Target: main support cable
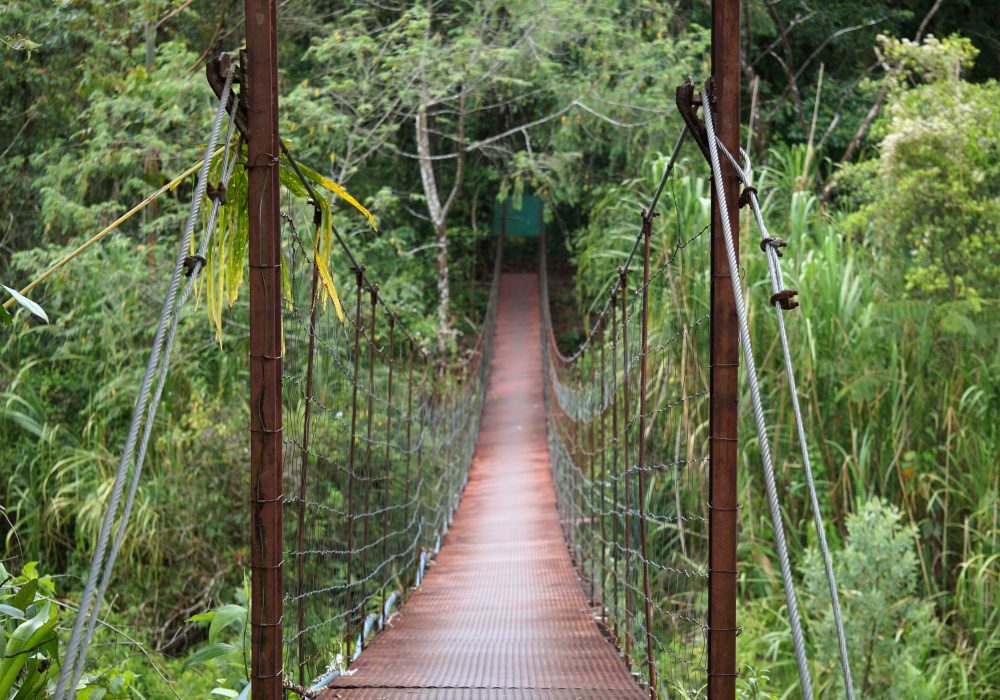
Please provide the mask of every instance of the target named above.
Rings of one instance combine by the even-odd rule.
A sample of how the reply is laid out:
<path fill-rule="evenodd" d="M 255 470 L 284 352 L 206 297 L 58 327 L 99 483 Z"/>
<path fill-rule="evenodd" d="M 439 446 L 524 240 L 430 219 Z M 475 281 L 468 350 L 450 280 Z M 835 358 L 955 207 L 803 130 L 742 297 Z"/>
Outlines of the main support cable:
<path fill-rule="evenodd" d="M 808 700 L 814 696 L 795 591 L 778 497 L 773 463 L 762 404 L 758 376 L 750 339 L 748 316 L 743 297 L 735 251 L 735 237 L 729 217 L 723 215 L 722 222 L 738 319 L 742 351 L 747 368 L 747 376 L 764 469 L 766 490 L 775 536 L 786 601 L 788 608 L 793 643 L 803 696 Z M 720 210 L 725 211 L 725 197 L 717 137 L 714 126 L 710 99 L 707 91 L 702 91 L 702 100 L 705 126 L 708 136 L 712 176 L 719 198 Z"/>
<path fill-rule="evenodd" d="M 621 267 L 627 271 L 630 267 L 636 253 L 644 238 L 645 225 L 654 215 L 655 210 L 666 184 L 672 174 L 688 132 L 685 126 L 678 135 L 668 161 L 648 206 L 644 211 L 642 224 L 634 239 L 625 261 Z M 557 346 L 552 349 L 563 364 L 569 364 L 577 360 L 584 352 L 593 340 L 595 334 L 612 306 L 610 298 L 598 313 L 590 333 L 571 355 L 565 356 L 560 353 Z M 616 277 L 612 284 L 611 296 L 618 291 L 622 282 L 620 277 Z"/>
<path fill-rule="evenodd" d="M 73 700 L 79 680 L 83 672 L 88 650 L 94 635 L 101 608 L 111 577 L 116 558 L 122 545 L 135 499 L 156 413 L 166 379 L 181 308 L 189 298 L 195 282 L 197 269 L 202 266 L 208 243 L 217 221 L 220 202 L 215 200 L 199 246 L 199 252 L 193 268 L 188 260 L 191 241 L 195 226 L 200 219 L 201 205 L 207 189 L 208 173 L 226 111 L 225 107 L 234 76 L 232 68 L 228 73 L 200 170 L 184 232 L 179 243 L 177 257 L 134 409 L 132 419 L 107 506 L 82 597 L 56 687 L 55 700 Z M 231 119 L 226 136 L 225 158 L 223 162 L 223 185 L 231 178 L 237 155 L 228 153 L 233 131 Z M 189 280 L 178 298 L 181 278 L 187 272 Z M 122 504 L 126 482 L 129 481 L 128 492 Z M 115 519 L 121 506 L 122 511 L 115 528 Z M 150 392 L 155 377 L 157 381 L 155 389 Z M 114 527 L 114 542 L 110 537 Z"/>

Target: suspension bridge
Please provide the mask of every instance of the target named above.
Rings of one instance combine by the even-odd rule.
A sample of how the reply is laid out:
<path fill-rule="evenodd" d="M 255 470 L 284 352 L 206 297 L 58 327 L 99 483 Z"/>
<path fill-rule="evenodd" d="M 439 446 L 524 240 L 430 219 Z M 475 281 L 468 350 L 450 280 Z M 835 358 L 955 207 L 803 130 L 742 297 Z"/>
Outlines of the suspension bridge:
<path fill-rule="evenodd" d="M 752 347 L 738 257 L 737 206 L 748 206 L 766 256 L 778 332 L 787 359 L 789 342 L 782 314 L 797 305 L 780 272 L 781 241 L 766 230 L 748 157 L 739 150 L 735 3 L 719 3 L 716 79 L 700 91 L 690 81 L 676 92 L 684 127 L 656 190 L 637 219 L 634 241 L 588 318 L 585 342 L 567 354 L 556 343 L 549 298 L 546 239 L 540 240 L 537 271 L 506 271 L 500 237 L 479 336 L 463 345 L 459 363 L 433 356 L 337 231 L 323 187 L 362 208 L 347 194 L 296 161 L 288 144 L 278 141 L 273 3 L 270 18 L 248 26 L 246 66 L 219 60 L 212 83 L 219 101 L 169 290 L 56 690 L 56 699 L 74 698 L 128 522 L 169 363 L 179 313 L 210 256 L 219 223 L 240 206 L 247 217 L 247 270 L 251 294 L 249 335 L 252 589 L 249 682 L 240 697 L 389 698 L 734 698 L 738 673 L 736 429 L 739 353 L 745 367 L 803 697 L 813 695 Z M 667 189 L 685 141 L 712 181 L 713 205 L 708 211 L 682 211 Z M 836 617 L 840 607 L 809 464 L 807 439 L 798 420 L 799 440 Z M 845 694 L 854 697 L 842 626 L 838 625 Z M 247 180 L 245 198 L 226 197 L 238 173 Z M 793 367 L 785 361 L 792 406 L 798 416 Z M 334 282 L 333 255 L 351 270 Z M 235 97 L 235 83 L 255 88 Z"/>

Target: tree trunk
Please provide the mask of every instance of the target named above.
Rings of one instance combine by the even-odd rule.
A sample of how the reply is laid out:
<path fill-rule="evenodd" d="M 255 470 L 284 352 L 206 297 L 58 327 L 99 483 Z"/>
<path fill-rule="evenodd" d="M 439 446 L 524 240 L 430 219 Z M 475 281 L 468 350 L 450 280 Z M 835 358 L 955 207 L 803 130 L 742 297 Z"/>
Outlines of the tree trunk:
<path fill-rule="evenodd" d="M 439 304 L 438 309 L 438 348 L 442 356 L 447 350 L 450 331 L 449 307 L 450 303 L 449 272 L 446 225 L 442 222 L 435 230 L 438 248 L 437 259 L 437 284 Z"/>
<path fill-rule="evenodd" d="M 454 182 L 450 193 L 443 205 L 439 197 L 437 182 L 434 170 L 426 108 L 425 104 L 418 109 L 415 121 L 415 133 L 418 152 L 421 178 L 429 217 L 432 223 L 438 249 L 437 260 L 437 282 L 439 303 L 438 314 L 438 348 L 442 355 L 447 351 L 449 338 L 451 333 L 449 307 L 450 301 L 446 219 L 454 203 L 462 182 L 464 169 L 464 151 L 460 148 L 458 152 Z M 460 145 L 464 137 L 464 100 L 460 100 L 458 138 Z"/>

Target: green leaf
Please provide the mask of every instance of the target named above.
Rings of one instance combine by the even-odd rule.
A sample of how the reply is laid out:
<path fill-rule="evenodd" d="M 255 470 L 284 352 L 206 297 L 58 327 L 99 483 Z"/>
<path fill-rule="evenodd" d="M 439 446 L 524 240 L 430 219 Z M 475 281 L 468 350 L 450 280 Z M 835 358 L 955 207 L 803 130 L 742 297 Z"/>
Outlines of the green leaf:
<path fill-rule="evenodd" d="M 211 621 L 216 615 L 216 611 L 207 611 L 209 612 L 200 613 L 192 616 L 185 621 L 189 622 L 194 623 Z"/>
<path fill-rule="evenodd" d="M 42 654 L 35 654 L 30 659 L 22 675 L 19 690 L 11 700 L 42 700 L 45 696 L 44 689 L 47 678 L 47 669 L 52 668 L 47 657 Z"/>
<path fill-rule="evenodd" d="M 84 690 L 77 695 L 83 700 L 101 700 L 106 696 L 107 692 L 105 688 L 94 686 L 95 687 L 90 687 Z"/>
<path fill-rule="evenodd" d="M 34 617 L 18 626 L 10 636 L 6 646 L 4 658 L 0 662 L 0 698 L 10 697 L 10 692 L 22 669 L 30 658 L 30 651 L 42 645 L 48 635 L 58 622 L 58 610 L 54 605 L 46 603 L 39 606 L 39 611 Z"/>
<path fill-rule="evenodd" d="M 11 294 L 15 301 L 24 308 L 43 320 L 48 324 L 49 320 L 47 315 L 40 305 L 24 296 L 17 291 L 5 285 L 0 285 Z"/>
<path fill-rule="evenodd" d="M 211 660 L 232 652 L 237 648 L 227 643 L 212 643 L 200 649 L 191 655 L 184 663 L 183 668 L 185 670 L 197 665 L 206 663 Z"/>
<path fill-rule="evenodd" d="M 210 694 L 230 698 L 237 698 L 239 694 L 235 691 L 230 689 L 224 688 L 219 687 L 212 690 Z"/>
<path fill-rule="evenodd" d="M 29 605 L 34 602 L 35 596 L 38 586 L 38 578 L 31 578 L 24 583 L 18 592 L 11 601 L 12 605 L 22 611 L 26 611 Z"/>
<path fill-rule="evenodd" d="M 242 606 L 234 604 L 227 604 L 216 610 L 209 629 L 209 642 L 212 643 L 216 642 L 219 634 L 227 627 L 236 622 L 244 623 L 247 613 L 247 609 Z"/>
<path fill-rule="evenodd" d="M 23 620 L 27 619 L 25 614 L 22 610 L 12 606 L 4 604 L 0 604 L 0 615 L 4 615 L 19 620 Z"/>

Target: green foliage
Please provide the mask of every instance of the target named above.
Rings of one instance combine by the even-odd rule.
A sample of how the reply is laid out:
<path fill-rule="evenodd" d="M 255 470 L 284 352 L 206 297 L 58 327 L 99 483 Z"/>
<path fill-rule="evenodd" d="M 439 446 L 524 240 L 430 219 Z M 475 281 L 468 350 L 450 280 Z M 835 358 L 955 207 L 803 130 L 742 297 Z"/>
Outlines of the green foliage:
<path fill-rule="evenodd" d="M 54 601 L 55 589 L 51 577 L 39 577 L 36 563 L 28 563 L 19 575 L 13 578 L 0 563 L 0 697 L 12 700 L 30 700 L 44 698 L 49 670 L 58 659 L 58 638 L 54 630 L 59 620 L 59 612 Z"/>
<path fill-rule="evenodd" d="M 778 700 L 777 696 L 764 689 L 770 680 L 767 671 L 760 671 L 750 664 L 743 667 L 737 682 L 737 698 L 740 700 Z"/>
<path fill-rule="evenodd" d="M 1000 348 L 997 343 L 1000 87 L 982 78 L 997 75 L 991 3 L 843 0 L 817 6 L 756 0 L 745 3 L 746 75 L 760 78 L 753 144 L 766 154 L 758 178 L 772 232 L 789 240 L 784 269 L 803 304 L 788 321 L 831 541 L 862 571 L 862 552 L 895 547 L 907 558 L 906 594 L 844 586 L 848 606 L 907 598 L 910 612 L 935 605 L 925 629 L 891 607 L 879 610 L 871 692 L 892 696 L 885 668 L 898 659 L 901 677 L 919 667 L 913 690 L 932 689 L 942 698 L 991 697 L 1000 693 L 997 545 Z M 433 337 L 436 287 L 431 226 L 420 218 L 427 203 L 414 157 L 413 114 L 419 102 L 455 98 L 432 112 L 432 148 L 449 153 L 458 141 L 458 94 L 464 95 L 464 144 L 512 133 L 470 153 L 449 226 L 450 272 L 457 281 L 454 327 L 473 332 L 487 246 L 482 240 L 496 194 L 533 192 L 547 196 L 553 247 L 567 241 L 578 270 L 577 302 L 599 304 L 638 227 L 638 211 L 657 180 L 679 122 L 671 103 L 677 82 L 707 75 L 707 3 L 570 2 L 438 3 L 385 2 L 332 8 L 311 0 L 282 6 L 282 133 L 302 161 L 349 187 L 379 218 L 380 237 L 338 200 L 325 208 L 319 248 L 328 253 L 335 224 L 421 338 Z M 201 78 L 200 56 L 239 46 L 240 3 L 22 0 L 0 7 L 0 278 L 17 289 L 56 257 L 199 158 L 214 99 Z M 47 571 L 78 578 L 87 563 L 127 421 L 190 189 L 185 183 L 31 295 L 53 320 L 46 326 L 17 311 L 0 332 L 0 505 L 16 526 L 3 532 L 8 551 L 21 549 Z M 212 608 L 238 581 L 246 556 L 245 495 L 245 224 L 240 205 L 246 182 L 239 168 L 198 296 L 206 308 L 185 310 L 171 375 L 114 588 L 120 595 L 111 615 L 154 647 L 185 698 L 242 689 L 244 624 L 231 606 L 217 608 L 207 628 L 183 624 L 193 611 Z M 739 681 L 742 697 L 788 696 L 796 685 L 758 473 L 750 457 L 741 464 L 743 516 L 740 654 L 752 663 Z M 89 698 L 160 697 L 164 690 L 133 645 L 101 645 Z M 874 129 L 875 158 L 845 169 L 836 205 L 858 211 L 844 218 L 813 191 L 866 115 L 885 79 L 889 107 Z M 665 194 L 657 229 L 689 230 L 708 210 L 700 155 L 692 156 Z M 796 456 L 782 454 L 778 465 L 795 559 L 815 544 Z M 762 260 L 744 240 L 755 348 L 769 348 L 772 336 Z M 306 245 L 314 241 L 296 184 L 282 168 L 287 210 Z M 875 42 L 876 33 L 913 37 L 928 9 L 940 5 L 928 28 L 940 37 L 962 28 L 980 51 L 961 38 Z M 894 506 L 870 522 L 844 530 L 856 506 L 877 497 Z M 820 63 L 826 67 L 814 149 L 804 144 Z M 676 314 L 658 303 L 651 338 L 668 336 Z M 190 651 L 215 645 L 226 654 L 184 667 Z M 777 414 L 775 445 L 788 445 L 795 426 Z M 825 645 L 827 621 L 816 611 L 809 638 Z M 331 264 L 330 276 L 342 294 L 350 273 Z M 861 683 L 865 646 L 856 641 L 855 674 Z M 827 689 L 838 681 L 835 666 L 819 667 Z M 0 613 L 6 635 L 26 622 Z M 771 403 L 784 386 L 777 378 L 764 385 Z M 452 161 L 436 166 L 449 186 Z M 514 127 L 549 118 L 524 132 Z"/>
<path fill-rule="evenodd" d="M 787 285 L 800 290 L 801 306 L 786 317 L 813 465 L 833 547 L 850 535 L 844 526 L 858 505 L 880 496 L 902 520 L 885 546 L 909 547 L 905 581 L 910 592 L 874 588 L 879 595 L 933 601 L 933 606 L 917 607 L 930 621 L 916 633 L 905 626 L 899 638 L 900 679 L 908 663 L 926 677 L 911 682 L 941 697 L 989 697 L 1000 688 L 996 664 L 999 635 L 995 631 L 996 577 L 987 572 L 997 553 L 995 498 L 1000 450 L 1000 432 L 989 412 L 1000 410 L 1000 353 L 992 339 L 997 331 L 996 314 L 974 312 L 969 302 L 941 303 L 927 299 L 900 299 L 889 272 L 896 264 L 881 247 L 843 235 L 843 215 L 827 209 L 812 191 L 804 146 L 776 146 L 756 171 L 770 232 L 789 241 L 782 264 Z M 797 680 L 760 469 L 756 460 L 749 400 L 743 397 L 740 418 L 745 447 L 739 475 L 743 513 L 739 558 L 742 563 L 739 658 L 768 674 L 775 694 L 795 693 Z M 756 232 L 745 218 L 742 263 L 748 285 L 752 340 L 764 378 L 765 405 L 773 408 L 771 426 L 793 561 L 803 561 L 805 551 L 816 546 L 814 532 L 795 444 L 794 424 L 784 399 L 781 356 L 759 350 L 773 346 L 774 329 L 765 261 L 756 252 Z M 637 230 L 638 208 L 656 180 L 663 157 L 650 158 L 646 178 L 608 187 L 594 200 L 592 226 L 579 230 L 573 242 L 581 304 L 600 303 Z M 659 256 L 663 246 L 705 217 L 705 180 L 689 176 L 683 161 L 655 223 L 653 244 Z M 833 692 L 840 670 L 818 596 L 806 619 L 822 692 Z M 676 312 L 666 303 L 653 305 L 650 338 L 667 335 Z M 882 690 L 893 685 L 878 657 L 871 671 L 871 687 Z M 866 656 L 863 645 L 854 655 L 855 679 L 860 690 Z M 898 620 L 888 608 L 880 619 L 886 628 Z M 850 616 L 865 619 L 868 612 L 852 608 Z M 893 636 L 880 627 L 878 643 Z"/>
<path fill-rule="evenodd" d="M 184 662 L 185 669 L 201 666 L 209 666 L 218 685 L 210 693 L 224 697 L 246 697 L 249 691 L 249 676 L 248 661 L 250 657 L 248 608 L 249 602 L 249 581 L 245 580 L 239 596 L 240 603 L 226 604 L 208 612 L 193 616 L 187 621 L 201 625 L 208 623 L 208 643 L 196 649 Z"/>
<path fill-rule="evenodd" d="M 63 240 L 72 235 L 94 232 L 201 156 L 199 146 L 204 140 L 205 125 L 211 122 L 212 101 L 203 86 L 184 74 L 196 56 L 177 43 L 166 43 L 159 48 L 161 61 L 151 72 L 138 65 L 119 77 L 110 75 L 90 93 L 87 107 L 73 120 L 64 139 L 33 155 L 34 164 L 41 173 L 35 182 L 40 198 L 43 225 Z M 158 217 L 146 217 L 141 229 L 149 241 L 179 230 L 186 212 L 184 188 L 175 199 L 164 199 Z"/>
<path fill-rule="evenodd" d="M 1000 247 L 1000 192 L 996 184 L 1000 179 L 1000 114 L 995 107 L 1000 99 L 1000 86 L 993 82 L 973 84 L 960 79 L 960 71 L 971 64 L 976 52 L 969 41 L 958 36 L 940 40 L 930 37 L 922 45 L 881 37 L 891 85 L 888 110 L 876 134 L 881 137 L 878 157 L 847 169 L 843 178 L 861 206 L 845 220 L 846 231 L 871 241 L 886 256 L 901 261 L 895 273 L 908 295 L 921 298 L 970 300 L 977 312 L 980 300 L 1000 298 L 1000 263 L 992 253 Z"/>
<path fill-rule="evenodd" d="M 834 553 L 835 568 L 841 595 L 849 653 L 853 666 L 856 689 L 864 698 L 938 698 L 940 694 L 932 679 L 923 674 L 937 629 L 932 602 L 919 595 L 919 566 L 915 548 L 916 527 L 903 525 L 900 510 L 877 499 L 871 499 L 847 517 L 847 536 L 843 549 Z M 824 671 L 834 678 L 837 689 L 831 691 L 835 696 L 844 692 L 837 662 L 836 636 L 821 555 L 816 549 L 807 549 L 802 560 L 804 594 L 814 607 L 813 619 L 817 620 L 813 635 L 818 641 L 819 658 L 827 660 Z"/>
<path fill-rule="evenodd" d="M 8 380 L 0 393 L 0 463 L 5 464 L 0 496 L 25 551 L 42 561 L 45 570 L 81 573 L 87 565 L 130 416 L 135 390 L 144 366 L 164 280 L 174 257 L 164 246 L 149 247 L 118 236 L 79 260 L 73 269 L 47 286 L 47 305 L 53 321 L 49 326 L 32 323 L 21 313 L 3 337 L 0 364 Z M 118 592 L 158 590 L 156 605 L 135 608 L 133 614 L 144 618 L 167 641 L 198 600 L 207 608 L 215 591 L 238 580 L 231 568 L 245 556 L 241 513 L 230 505 L 242 500 L 243 413 L 231 410 L 245 361 L 239 351 L 244 341 L 237 337 L 230 353 L 219 353 L 201 312 L 192 305 L 183 312 L 175 354 L 178 370 L 168 382 L 127 538 L 120 556 Z M 15 262 L 24 273 L 44 267 L 59 251 L 48 248 L 19 254 Z M 192 504 L 216 514 L 196 524 L 190 518 Z M 236 308 L 229 321 L 238 324 L 245 310 Z M 13 530 L 5 544 L 16 551 Z"/>

